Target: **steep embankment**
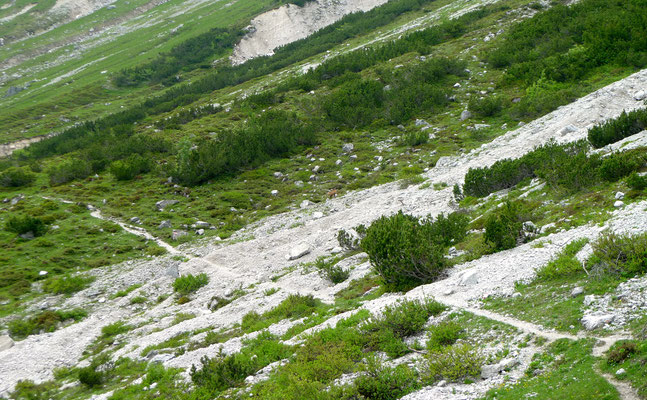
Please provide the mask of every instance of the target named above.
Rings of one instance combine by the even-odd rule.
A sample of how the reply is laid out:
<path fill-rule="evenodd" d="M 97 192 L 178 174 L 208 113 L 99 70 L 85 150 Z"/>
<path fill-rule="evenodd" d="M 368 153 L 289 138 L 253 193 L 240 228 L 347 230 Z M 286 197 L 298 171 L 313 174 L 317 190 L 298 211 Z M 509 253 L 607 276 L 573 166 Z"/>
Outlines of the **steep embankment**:
<path fill-rule="evenodd" d="M 354 12 L 367 11 L 389 1 L 387 0 L 318 0 L 308 2 L 302 7 L 291 4 L 285 5 L 279 8 L 265 13 L 253 19 L 248 28 L 249 32 L 235 48 L 231 59 L 234 64 L 240 64 L 252 58 L 264 55 L 272 55 L 274 49 L 297 40 L 302 39 L 342 18 L 343 16 Z"/>

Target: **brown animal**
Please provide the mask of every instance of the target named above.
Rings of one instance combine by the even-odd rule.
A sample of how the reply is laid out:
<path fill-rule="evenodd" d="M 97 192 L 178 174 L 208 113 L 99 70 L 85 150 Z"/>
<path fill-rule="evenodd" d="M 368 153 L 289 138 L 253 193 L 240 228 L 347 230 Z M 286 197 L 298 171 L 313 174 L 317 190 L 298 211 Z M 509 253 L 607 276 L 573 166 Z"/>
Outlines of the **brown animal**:
<path fill-rule="evenodd" d="M 334 189 L 332 190 L 327 193 L 328 197 L 329 198 L 333 198 L 337 196 L 338 192 L 338 190 L 336 189 Z"/>

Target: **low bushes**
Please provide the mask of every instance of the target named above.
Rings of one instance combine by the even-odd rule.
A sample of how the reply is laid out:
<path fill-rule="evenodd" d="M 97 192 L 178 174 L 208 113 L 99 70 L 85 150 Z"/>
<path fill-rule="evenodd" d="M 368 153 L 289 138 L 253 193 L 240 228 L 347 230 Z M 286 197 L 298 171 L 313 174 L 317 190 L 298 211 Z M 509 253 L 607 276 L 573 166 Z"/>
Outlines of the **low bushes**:
<path fill-rule="evenodd" d="M 96 279 L 93 277 L 79 275 L 64 275 L 62 276 L 46 280 L 43 286 L 43 291 L 54 294 L 71 294 L 84 289 L 89 286 L 89 284 Z"/>
<path fill-rule="evenodd" d="M 481 370 L 484 360 L 483 356 L 475 349 L 471 345 L 465 344 L 457 344 L 449 346 L 443 347 L 438 350 L 428 353 L 427 358 L 428 362 L 426 374 L 429 380 L 445 379 L 451 381 L 458 381 L 462 379 L 473 377 L 477 377 L 481 374 Z"/>
<path fill-rule="evenodd" d="M 272 324 L 287 318 L 293 319 L 305 317 L 314 313 L 324 303 L 310 295 L 291 294 L 277 306 L 271 310 L 262 314 L 252 311 L 243 316 L 241 323 L 241 328 L 246 332 L 251 332 L 260 330 L 270 326 Z"/>
<path fill-rule="evenodd" d="M 518 203 L 506 202 L 502 208 L 488 217 L 485 224 L 485 229 L 484 240 L 495 251 L 499 251 L 509 249 L 515 247 L 522 233 L 522 219 L 520 213 L 520 207 Z"/>
<path fill-rule="evenodd" d="M 633 172 L 627 177 L 626 182 L 627 184 L 631 189 L 640 191 L 646 189 L 647 187 L 647 176 L 641 176 L 637 174 L 639 173 Z"/>
<path fill-rule="evenodd" d="M 209 281 L 208 277 L 205 273 L 201 273 L 196 276 L 190 274 L 176 278 L 173 284 L 174 291 L 180 295 L 187 295 L 192 293 L 196 291 L 203 286 L 207 285 Z"/>
<path fill-rule="evenodd" d="M 463 214 L 453 213 L 446 217 L 442 215 L 435 221 L 430 217 L 420 220 L 415 217 L 400 212 L 390 217 L 383 217 L 373 222 L 367 230 L 366 236 L 362 241 L 362 248 L 367 253 L 374 268 L 384 281 L 390 290 L 404 290 L 422 283 L 428 283 L 437 278 L 446 268 L 445 251 L 447 246 L 463 239 L 466 235 L 467 219 Z"/>
<path fill-rule="evenodd" d="M 5 225 L 5 229 L 10 232 L 20 235 L 26 234 L 30 232 L 35 236 L 41 236 L 45 234 L 47 230 L 45 223 L 39 218 L 32 217 L 27 215 L 22 216 L 15 216 L 9 217 Z"/>
<path fill-rule="evenodd" d="M 0 174 L 0 186 L 5 187 L 18 187 L 30 185 L 35 179 L 37 176 L 25 168 L 21 168 L 11 167 L 1 173 Z"/>
<path fill-rule="evenodd" d="M 47 310 L 28 318 L 12 320 L 8 325 L 9 334 L 15 339 L 21 339 L 34 334 L 38 334 L 42 332 L 54 332 L 59 326 L 59 325 L 68 321 L 79 321 L 87 316 L 87 312 L 82 309 L 74 309 L 67 311 L 59 310 L 55 311 Z"/>
<path fill-rule="evenodd" d="M 610 274 L 624 276 L 628 277 L 647 272 L 647 233 L 643 233 L 634 235 L 620 235 L 613 233 L 606 233 L 593 243 L 593 255 L 589 262 L 592 266 L 592 272 L 598 274 Z"/>
<path fill-rule="evenodd" d="M 481 99 L 474 97 L 469 99 L 468 106 L 468 110 L 478 117 L 482 118 L 495 116 L 500 113 L 503 108 L 503 99 L 498 96 L 492 96 Z"/>
<path fill-rule="evenodd" d="M 627 114 L 624 110 L 621 115 L 616 118 L 595 126 L 588 131 L 588 141 L 596 148 L 600 148 L 623 139 L 647 129 L 647 108 L 632 111 Z"/>
<path fill-rule="evenodd" d="M 350 274 L 350 270 L 344 268 L 337 265 L 338 259 L 326 260 L 323 256 L 318 258 L 315 262 L 315 267 L 319 270 L 321 275 L 332 282 L 333 284 L 337 284 L 343 282 L 348 278 Z"/>
<path fill-rule="evenodd" d="M 138 154 L 133 154 L 126 159 L 114 161 L 110 166 L 109 170 L 114 175 L 117 180 L 131 180 L 136 176 L 150 171 L 152 166 L 152 162 L 150 158 L 142 156 Z"/>

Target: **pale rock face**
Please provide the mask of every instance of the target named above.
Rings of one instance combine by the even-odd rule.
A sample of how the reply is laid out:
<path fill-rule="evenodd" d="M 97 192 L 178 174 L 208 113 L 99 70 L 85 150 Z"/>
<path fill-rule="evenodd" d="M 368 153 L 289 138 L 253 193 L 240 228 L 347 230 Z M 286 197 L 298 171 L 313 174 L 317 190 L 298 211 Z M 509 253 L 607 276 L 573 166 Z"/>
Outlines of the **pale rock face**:
<path fill-rule="evenodd" d="M 294 260 L 302 257 L 310 253 L 311 250 L 309 245 L 305 243 L 302 243 L 292 248 L 290 252 L 286 257 L 287 260 Z"/>
<path fill-rule="evenodd" d="M 230 58 L 234 65 L 241 64 L 252 58 L 265 55 L 272 55 L 276 48 L 306 37 L 319 30 L 337 21 L 346 15 L 355 12 L 368 11 L 387 2 L 387 0 L 319 0 L 306 3 L 303 7 L 289 4 L 267 12 L 253 19 L 248 29 L 248 33 L 235 48 L 233 54 Z"/>
<path fill-rule="evenodd" d="M 581 322 L 585 329 L 590 330 L 596 329 L 602 327 L 607 324 L 612 322 L 614 320 L 615 316 L 611 314 L 589 314 L 591 315 L 586 315 L 582 318 Z"/>
<path fill-rule="evenodd" d="M 13 347 L 14 343 L 12 339 L 8 336 L 0 336 L 0 351 L 6 350 L 12 347 Z"/>

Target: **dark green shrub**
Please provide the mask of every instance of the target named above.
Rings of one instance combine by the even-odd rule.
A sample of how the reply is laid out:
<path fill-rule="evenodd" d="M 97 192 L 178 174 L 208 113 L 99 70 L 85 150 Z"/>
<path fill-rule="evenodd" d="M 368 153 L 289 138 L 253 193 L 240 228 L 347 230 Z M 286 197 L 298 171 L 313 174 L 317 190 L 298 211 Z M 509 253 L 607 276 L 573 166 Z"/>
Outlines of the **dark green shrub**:
<path fill-rule="evenodd" d="M 406 133 L 402 135 L 401 139 L 401 143 L 406 146 L 413 147 L 428 143 L 429 141 L 429 135 L 425 129 L 421 131 L 415 131 Z"/>
<path fill-rule="evenodd" d="M 633 172 L 628 177 L 627 176 L 626 183 L 631 189 L 641 191 L 647 188 L 647 176 L 640 176 L 637 172 Z"/>
<path fill-rule="evenodd" d="M 49 168 L 47 172 L 49 176 L 50 184 L 54 186 L 72 181 L 76 179 L 83 179 L 89 176 L 92 172 L 92 167 L 87 161 L 79 159 L 70 159 L 72 160 L 65 161 Z"/>
<path fill-rule="evenodd" d="M 195 276 L 190 274 L 176 278 L 173 284 L 173 288 L 175 292 L 181 295 L 187 295 L 192 293 L 196 291 L 200 288 L 208 284 L 209 280 L 208 276 L 204 272 Z"/>
<path fill-rule="evenodd" d="M 9 217 L 5 225 L 5 229 L 10 232 L 20 235 L 26 234 L 30 232 L 35 236 L 41 236 L 47 232 L 47 228 L 42 220 L 38 218 L 33 217 L 26 215 L 22 216 L 15 216 Z"/>
<path fill-rule="evenodd" d="M 623 178 L 640 169 L 645 163 L 645 156 L 642 154 L 634 152 L 625 152 L 621 153 L 616 153 L 604 158 L 600 166 L 600 174 L 603 179 L 610 182 L 615 182 Z"/>
<path fill-rule="evenodd" d="M 104 374 L 101 372 L 96 370 L 96 368 L 92 366 L 90 366 L 83 368 L 79 369 L 78 374 L 79 381 L 84 385 L 90 388 L 98 387 L 102 385 L 104 380 Z"/>
<path fill-rule="evenodd" d="M 429 328 L 429 338 L 427 342 L 427 347 L 429 351 L 435 351 L 443 347 L 453 345 L 460 338 L 464 338 L 464 329 L 457 323 L 449 321 L 440 323 Z"/>
<path fill-rule="evenodd" d="M 503 98 L 496 96 L 484 97 L 486 98 L 481 99 L 474 97 L 470 98 L 468 105 L 468 109 L 477 116 L 482 118 L 495 116 L 500 113 L 503 108 Z"/>
<path fill-rule="evenodd" d="M 488 217 L 486 221 L 484 238 L 486 243 L 495 251 L 499 251 L 512 248 L 516 246 L 517 242 L 521 235 L 522 227 L 522 221 L 520 220 L 519 207 L 517 203 L 507 202 L 502 208 Z"/>
<path fill-rule="evenodd" d="M 581 262 L 576 258 L 576 254 L 581 250 L 588 241 L 587 239 L 580 239 L 572 242 L 567 245 L 562 252 L 561 252 L 545 266 L 541 268 L 537 271 L 537 279 L 540 280 L 549 281 L 553 279 L 571 276 L 583 271 Z"/>
<path fill-rule="evenodd" d="M 53 311 L 49 310 L 43 311 L 33 316 L 26 318 L 13 320 L 8 323 L 8 329 L 11 336 L 16 339 L 21 339 L 34 334 L 38 334 L 42 332 L 52 332 L 56 330 L 60 324 L 70 320 L 79 321 L 87 316 L 87 312 L 82 309 L 75 309 L 66 311 L 61 310 Z"/>
<path fill-rule="evenodd" d="M 110 166 L 110 172 L 114 175 L 117 180 L 130 180 L 140 174 L 148 172 L 151 170 L 152 162 L 150 158 L 142 156 L 138 154 L 133 154 L 126 159 L 114 161 Z"/>
<path fill-rule="evenodd" d="M 315 267 L 320 271 L 321 275 L 329 280 L 333 283 L 336 284 L 340 283 L 344 281 L 349 277 L 350 273 L 350 269 L 345 269 L 337 265 L 338 259 L 326 260 L 323 256 L 318 258 L 315 262 Z"/>
<path fill-rule="evenodd" d="M 419 223 L 418 218 L 400 212 L 390 217 L 382 217 L 371 224 L 367 231 L 366 237 L 362 241 L 362 248 L 366 251 L 375 270 L 391 290 L 404 290 L 422 283 L 428 283 L 437 278 L 445 269 L 446 263 L 442 244 L 433 242 L 427 225 Z"/>
<path fill-rule="evenodd" d="M 638 133 L 647 128 L 647 109 L 640 109 L 626 113 L 624 110 L 621 115 L 616 118 L 595 126 L 588 131 L 588 139 L 594 148 L 600 148 L 623 139 L 630 136 Z"/>
<path fill-rule="evenodd" d="M 17 187 L 30 185 L 35 179 L 37 176 L 25 168 L 11 167 L 1 173 L 0 174 L 0 186 L 7 187 Z"/>

